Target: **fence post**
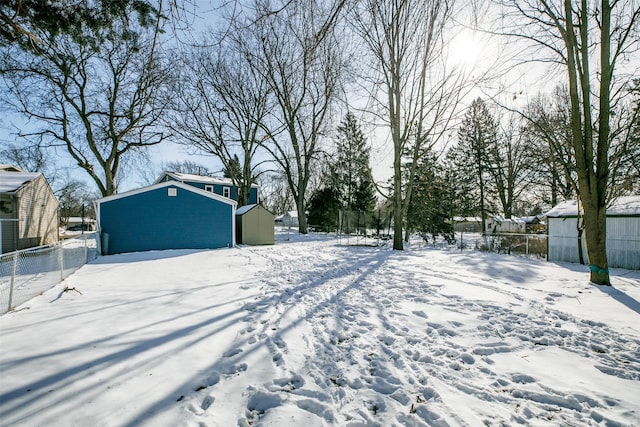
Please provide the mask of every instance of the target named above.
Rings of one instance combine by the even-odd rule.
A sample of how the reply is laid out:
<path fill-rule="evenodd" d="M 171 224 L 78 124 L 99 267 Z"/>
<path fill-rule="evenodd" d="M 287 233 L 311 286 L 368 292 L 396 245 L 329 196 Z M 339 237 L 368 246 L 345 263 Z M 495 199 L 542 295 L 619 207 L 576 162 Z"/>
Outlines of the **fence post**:
<path fill-rule="evenodd" d="M 526 254 L 527 258 L 529 254 L 528 247 L 529 249 L 529 236 L 527 233 L 526 238 Z"/>
<path fill-rule="evenodd" d="M 17 261 L 19 253 L 17 250 L 15 253 L 14 251 L 14 260 L 12 268 L 12 273 L 11 277 L 9 293 L 8 304 L 7 312 L 11 311 L 12 307 L 12 302 L 14 289 L 15 279 L 17 271 Z"/>
<path fill-rule="evenodd" d="M 60 268 L 60 273 L 61 283 L 64 279 L 64 258 L 62 248 L 62 244 L 58 242 L 57 246 L 58 252 L 58 257 Z"/>

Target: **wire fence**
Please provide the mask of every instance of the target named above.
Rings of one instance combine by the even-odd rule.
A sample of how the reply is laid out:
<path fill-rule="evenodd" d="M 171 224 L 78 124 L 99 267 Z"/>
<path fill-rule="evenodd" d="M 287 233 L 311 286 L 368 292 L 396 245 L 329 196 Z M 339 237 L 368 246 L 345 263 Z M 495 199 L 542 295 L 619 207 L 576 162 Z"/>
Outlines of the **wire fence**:
<path fill-rule="evenodd" d="M 96 258 L 97 252 L 95 232 L 66 240 L 54 245 L 36 247 L 0 255 L 0 315 L 9 311 L 58 284 L 87 262 Z"/>
<path fill-rule="evenodd" d="M 494 234 L 468 233 L 460 232 L 455 234 L 457 247 L 462 250 L 469 249 L 513 255 L 521 255 L 530 256 L 543 259 L 547 259 L 547 242 L 548 236 L 545 234 L 526 234 L 510 233 Z"/>

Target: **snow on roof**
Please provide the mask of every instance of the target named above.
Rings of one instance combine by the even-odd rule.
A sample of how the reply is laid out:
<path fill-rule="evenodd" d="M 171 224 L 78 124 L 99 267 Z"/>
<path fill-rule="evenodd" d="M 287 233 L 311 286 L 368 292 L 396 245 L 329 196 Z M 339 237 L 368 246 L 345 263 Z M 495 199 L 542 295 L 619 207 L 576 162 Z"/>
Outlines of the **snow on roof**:
<path fill-rule="evenodd" d="M 454 222 L 481 222 L 481 218 L 479 217 L 470 217 L 454 216 L 453 219 Z"/>
<path fill-rule="evenodd" d="M 634 196 L 622 196 L 615 199 L 607 209 L 607 216 L 640 216 L 640 195 L 636 195 Z M 560 203 L 545 214 L 545 216 L 553 218 L 558 217 L 577 216 L 578 212 L 578 204 L 576 200 L 571 200 Z"/>
<path fill-rule="evenodd" d="M 488 220 L 497 222 L 498 223 L 505 223 L 509 222 L 516 223 L 521 223 L 526 222 L 521 218 L 513 217 L 509 218 L 505 218 L 501 216 L 495 216 L 491 218 L 488 218 Z"/>
<path fill-rule="evenodd" d="M 536 222 L 539 222 L 540 218 L 536 215 L 532 215 L 534 216 L 529 216 L 521 217 L 521 220 L 526 223 L 528 224 L 532 224 Z"/>
<path fill-rule="evenodd" d="M 249 204 L 251 205 L 246 205 L 241 207 L 236 210 L 236 215 L 242 215 L 244 214 L 256 206 L 256 204 Z"/>
<path fill-rule="evenodd" d="M 81 217 L 76 217 L 72 216 L 67 218 L 67 222 L 95 222 L 95 219 L 89 217 L 85 217 L 84 219 Z"/>
<path fill-rule="evenodd" d="M 14 192 L 27 183 L 32 181 L 37 178 L 42 174 L 40 173 L 12 172 L 0 171 L 0 193 L 7 193 Z"/>
<path fill-rule="evenodd" d="M 193 174 L 180 173 L 178 172 L 165 171 L 156 182 L 157 183 L 161 181 L 164 176 L 168 175 L 179 181 L 186 182 L 197 182 L 205 184 L 213 184 L 234 186 L 233 181 L 229 178 L 217 177 L 205 176 Z M 252 184 L 252 187 L 258 187 L 258 184 Z"/>

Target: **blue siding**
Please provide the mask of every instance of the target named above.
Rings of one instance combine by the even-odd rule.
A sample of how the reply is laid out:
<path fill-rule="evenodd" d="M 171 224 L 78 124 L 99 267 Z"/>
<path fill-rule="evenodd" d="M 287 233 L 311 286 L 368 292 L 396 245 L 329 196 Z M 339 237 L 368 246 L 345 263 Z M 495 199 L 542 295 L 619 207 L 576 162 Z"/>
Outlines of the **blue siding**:
<path fill-rule="evenodd" d="M 225 187 L 230 188 L 230 198 L 233 200 L 238 201 L 237 187 L 231 185 L 211 184 L 201 183 L 203 182 L 184 181 L 184 183 L 200 189 L 205 191 L 205 186 L 213 185 L 213 192 L 218 195 L 223 196 L 223 188 Z M 252 187 L 250 193 L 248 204 L 258 204 L 258 188 Z M 167 177 L 166 182 L 172 178 Z"/>
<path fill-rule="evenodd" d="M 100 222 L 103 233 L 109 234 L 109 254 L 140 251 L 172 249 L 205 249 L 231 246 L 233 242 L 232 229 L 232 205 L 177 187 L 169 186 L 101 203 L 100 209 Z M 178 196 L 172 197 L 168 196 L 168 188 L 176 188 Z"/>

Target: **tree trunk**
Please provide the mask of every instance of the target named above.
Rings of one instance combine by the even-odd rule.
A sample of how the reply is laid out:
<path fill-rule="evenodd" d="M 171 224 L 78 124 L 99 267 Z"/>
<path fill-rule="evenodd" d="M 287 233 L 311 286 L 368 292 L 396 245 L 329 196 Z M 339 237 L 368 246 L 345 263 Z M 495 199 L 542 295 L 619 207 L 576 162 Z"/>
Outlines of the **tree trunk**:
<path fill-rule="evenodd" d="M 299 231 L 302 234 L 308 234 L 307 219 L 305 210 L 306 207 L 304 199 L 304 194 L 301 192 L 299 192 L 297 203 L 296 202 L 298 215 Z"/>
<path fill-rule="evenodd" d="M 393 248 L 395 250 L 403 250 L 403 214 L 402 185 L 401 162 L 401 149 L 399 144 L 395 144 L 394 169 L 394 183 L 393 206 L 393 221 L 394 225 Z"/>
<path fill-rule="evenodd" d="M 594 161 L 592 114 L 590 99 L 591 92 L 589 66 L 587 15 L 587 0 L 583 0 L 580 19 L 582 26 L 579 32 L 581 43 L 577 42 L 575 30 L 571 19 L 567 20 L 567 28 L 565 42 L 567 49 L 567 65 L 571 106 L 571 119 L 572 143 L 575 153 L 578 178 L 579 196 L 584 206 L 584 228 L 587 244 L 587 253 L 590 271 L 590 281 L 596 284 L 610 286 L 606 248 L 606 186 L 608 182 L 608 162 L 607 151 L 609 143 L 608 113 L 609 87 L 611 77 L 609 65 L 608 48 L 610 42 L 609 23 L 610 9 L 606 0 L 602 0 L 601 56 L 602 78 L 600 84 L 600 98 L 607 97 L 606 101 L 600 100 L 601 117 L 597 140 L 596 161 Z M 571 0 L 565 0 L 565 16 L 571 16 Z"/>
<path fill-rule="evenodd" d="M 590 281 L 599 285 L 611 286 L 608 268 L 608 263 L 606 253 L 606 206 L 598 206 L 597 200 L 589 200 L 591 206 L 587 207 L 585 200 L 584 219 L 584 229 L 586 236 L 586 246 L 590 271 Z M 595 199 L 593 196 L 589 199 Z"/>

